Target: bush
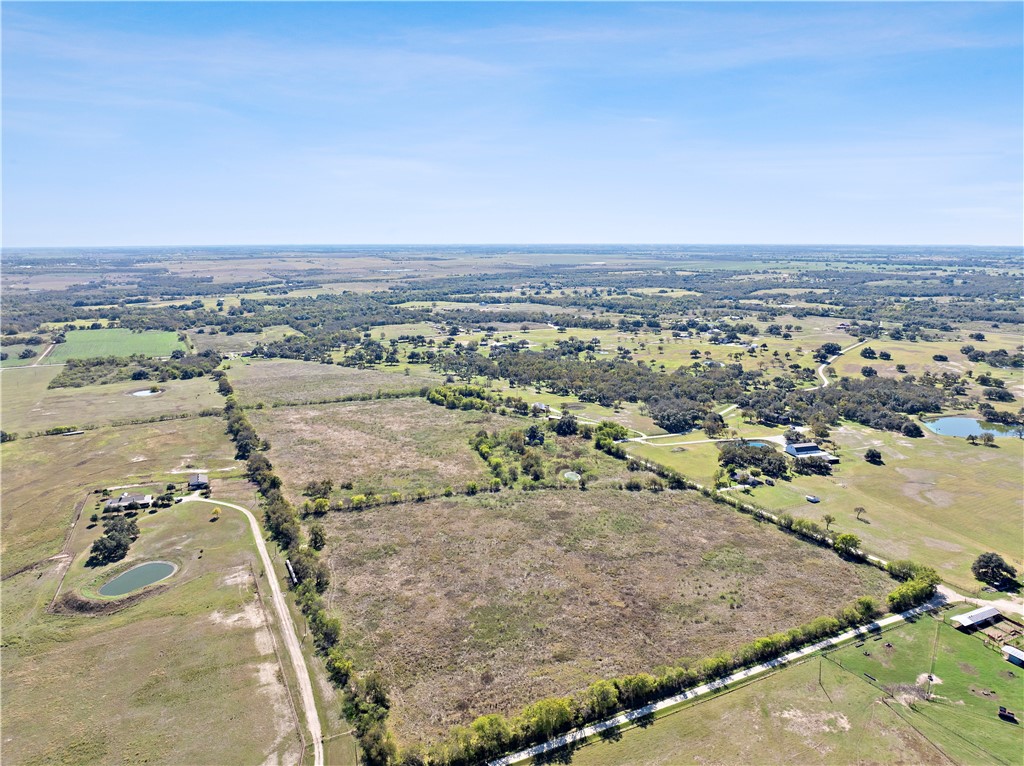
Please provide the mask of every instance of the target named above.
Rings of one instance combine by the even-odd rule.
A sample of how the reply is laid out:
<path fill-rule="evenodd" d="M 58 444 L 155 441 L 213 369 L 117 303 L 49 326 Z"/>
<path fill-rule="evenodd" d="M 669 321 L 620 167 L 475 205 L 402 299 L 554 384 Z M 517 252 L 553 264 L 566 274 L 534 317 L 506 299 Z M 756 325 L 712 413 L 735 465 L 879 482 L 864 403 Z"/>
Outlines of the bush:
<path fill-rule="evenodd" d="M 901 433 L 905 436 L 912 438 L 922 438 L 924 434 L 920 426 L 916 423 L 912 421 L 908 421 L 901 427 Z"/>

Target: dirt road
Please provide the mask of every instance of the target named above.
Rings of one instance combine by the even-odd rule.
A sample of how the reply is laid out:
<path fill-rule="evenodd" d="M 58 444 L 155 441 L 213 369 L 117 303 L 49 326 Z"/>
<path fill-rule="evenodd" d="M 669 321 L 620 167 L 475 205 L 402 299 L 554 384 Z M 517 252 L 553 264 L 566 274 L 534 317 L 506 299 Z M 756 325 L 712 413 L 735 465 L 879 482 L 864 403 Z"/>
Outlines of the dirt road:
<path fill-rule="evenodd" d="M 242 506 L 222 501 L 209 500 L 192 496 L 186 501 L 208 503 L 212 505 L 233 508 L 243 513 L 248 520 L 270 587 L 272 599 L 281 629 L 281 633 L 297 679 L 299 692 L 313 746 L 314 766 L 324 766 L 324 754 L 322 740 L 322 732 L 314 697 L 311 679 L 303 657 L 297 634 L 286 603 L 257 520 L 249 510 Z"/>

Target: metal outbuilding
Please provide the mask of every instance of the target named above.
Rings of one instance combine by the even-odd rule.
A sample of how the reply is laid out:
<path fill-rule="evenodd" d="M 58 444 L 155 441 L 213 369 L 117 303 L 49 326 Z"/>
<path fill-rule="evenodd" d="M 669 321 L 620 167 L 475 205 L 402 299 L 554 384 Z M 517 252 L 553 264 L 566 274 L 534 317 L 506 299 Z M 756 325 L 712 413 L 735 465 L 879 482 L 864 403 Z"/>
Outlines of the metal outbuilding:
<path fill-rule="evenodd" d="M 991 620 L 1003 617 L 997 608 L 991 607 L 982 607 L 970 612 L 957 616 L 951 618 L 951 622 L 959 627 L 964 628 L 974 627 Z"/>

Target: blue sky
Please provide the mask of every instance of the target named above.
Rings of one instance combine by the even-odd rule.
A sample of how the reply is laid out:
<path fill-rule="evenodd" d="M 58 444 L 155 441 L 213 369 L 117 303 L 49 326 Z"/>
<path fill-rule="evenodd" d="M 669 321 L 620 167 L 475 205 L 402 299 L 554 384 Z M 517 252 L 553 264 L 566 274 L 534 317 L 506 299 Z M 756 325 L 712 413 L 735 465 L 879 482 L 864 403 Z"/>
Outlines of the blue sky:
<path fill-rule="evenodd" d="M 1024 66 L 1022 5 L 977 3 L 845 4 L 674 4 L 248 3 L 48 4 L 3 3 L 3 244 L 9 246 L 309 243 L 738 243 L 1021 244 L 1024 225 Z"/>

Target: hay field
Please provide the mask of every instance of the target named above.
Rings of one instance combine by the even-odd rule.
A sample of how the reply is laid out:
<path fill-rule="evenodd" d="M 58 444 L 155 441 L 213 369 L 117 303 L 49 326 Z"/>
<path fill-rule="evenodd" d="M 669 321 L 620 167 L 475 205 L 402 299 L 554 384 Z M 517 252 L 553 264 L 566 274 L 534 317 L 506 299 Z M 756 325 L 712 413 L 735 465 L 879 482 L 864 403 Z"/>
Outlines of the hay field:
<path fill-rule="evenodd" d="M 412 366 L 408 376 L 398 369 L 391 371 L 372 369 L 365 370 L 294 360 L 246 360 L 231 361 L 228 374 L 238 400 L 243 405 L 262 403 L 267 405 L 290 404 L 319 401 L 356 394 L 374 394 L 380 391 L 407 391 L 440 383 L 444 378 L 421 366 Z"/>
<path fill-rule="evenodd" d="M 832 612 L 865 594 L 881 598 L 892 583 L 879 571 L 847 563 L 835 556 L 689 493 L 635 493 L 606 489 L 524 492 L 436 500 L 359 513 L 334 513 L 326 518 L 330 536 L 325 553 L 334 576 L 327 599 L 342 619 L 347 647 L 359 667 L 379 669 L 391 686 L 391 723 L 401 741 L 435 737 L 450 726 L 489 712 L 511 713 L 539 697 L 576 691 L 595 679 L 651 669 L 686 658 L 700 658 Z"/>
<path fill-rule="evenodd" d="M 80 330 L 67 333 L 65 343 L 58 344 L 46 359 L 46 363 L 60 363 L 69 360 L 105 356 L 128 356 L 132 354 L 142 354 L 148 356 L 168 356 L 175 350 L 187 350 L 174 331 L 155 331 L 133 332 L 127 329 L 112 328 L 114 329 Z"/>
<path fill-rule="evenodd" d="M 294 502 L 301 501 L 302 489 L 310 480 L 333 479 L 336 499 L 349 494 L 386 494 L 396 491 L 408 494 L 421 489 L 439 493 L 448 485 L 461 492 L 468 481 L 488 482 L 490 475 L 485 464 L 469 446 L 469 439 L 481 429 L 492 431 L 523 425 L 524 421 L 475 411 L 448 410 L 416 398 L 253 410 L 248 413 L 256 431 L 272 445 L 267 455 L 284 481 L 286 492 Z M 341 490 L 341 483 L 352 482 L 352 489 Z"/>

